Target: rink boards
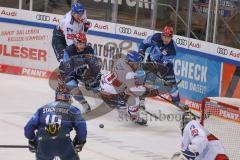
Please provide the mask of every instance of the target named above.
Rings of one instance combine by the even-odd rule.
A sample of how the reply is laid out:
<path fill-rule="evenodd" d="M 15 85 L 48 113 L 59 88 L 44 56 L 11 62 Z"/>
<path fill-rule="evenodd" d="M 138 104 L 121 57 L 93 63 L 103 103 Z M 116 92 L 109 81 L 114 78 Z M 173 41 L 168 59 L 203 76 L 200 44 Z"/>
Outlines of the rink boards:
<path fill-rule="evenodd" d="M 240 98 L 240 91 L 236 89 L 240 87 L 239 75 L 240 69 L 240 50 L 224 46 L 189 38 L 174 35 L 174 39 L 177 45 L 177 57 L 175 60 L 175 73 L 178 79 L 182 79 L 182 82 L 179 86 L 180 93 L 184 102 L 193 108 L 199 110 L 201 101 L 203 97 L 226 96 Z M 0 22 L 1 26 L 0 39 L 0 72 L 28 76 L 43 78 L 48 78 L 57 66 L 57 62 L 51 44 L 52 30 L 62 17 L 62 15 L 58 15 L 7 8 L 0 7 Z M 127 50 L 136 50 L 140 42 L 148 36 L 157 31 L 102 21 L 90 20 L 92 24 L 87 36 L 88 40 L 94 49 L 96 54 L 102 59 L 103 71 L 109 70 L 112 63 L 112 57 L 118 53 L 126 54 Z"/>

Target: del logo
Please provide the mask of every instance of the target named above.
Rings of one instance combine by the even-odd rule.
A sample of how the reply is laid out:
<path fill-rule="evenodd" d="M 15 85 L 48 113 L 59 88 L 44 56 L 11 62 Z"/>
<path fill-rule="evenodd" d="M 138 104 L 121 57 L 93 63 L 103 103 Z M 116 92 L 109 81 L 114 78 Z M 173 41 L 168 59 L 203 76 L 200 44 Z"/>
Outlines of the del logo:
<path fill-rule="evenodd" d="M 94 26 L 94 28 L 106 30 L 108 30 L 108 25 L 103 25 L 96 23 Z"/>
<path fill-rule="evenodd" d="M 198 136 L 198 129 L 193 125 L 190 127 L 191 133 L 193 137 Z"/>
<path fill-rule="evenodd" d="M 3 10 L 1 11 L 1 15 L 13 16 L 17 16 L 17 12 L 13 11 L 12 12 Z"/>

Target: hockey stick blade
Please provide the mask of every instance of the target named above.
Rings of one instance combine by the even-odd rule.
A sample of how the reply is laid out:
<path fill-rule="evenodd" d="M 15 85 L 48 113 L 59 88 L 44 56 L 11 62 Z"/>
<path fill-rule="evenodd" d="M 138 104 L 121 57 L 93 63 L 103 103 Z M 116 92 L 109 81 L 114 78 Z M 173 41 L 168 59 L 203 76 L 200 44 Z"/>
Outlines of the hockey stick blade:
<path fill-rule="evenodd" d="M 150 111 L 144 110 L 144 112 L 157 119 L 161 119 L 159 117 L 154 114 L 149 112 Z"/>
<path fill-rule="evenodd" d="M 28 148 L 28 146 L 26 145 L 0 145 L 0 148 Z"/>
<path fill-rule="evenodd" d="M 176 152 L 171 158 L 171 160 L 186 160 L 182 155 L 182 153 L 180 152 Z"/>

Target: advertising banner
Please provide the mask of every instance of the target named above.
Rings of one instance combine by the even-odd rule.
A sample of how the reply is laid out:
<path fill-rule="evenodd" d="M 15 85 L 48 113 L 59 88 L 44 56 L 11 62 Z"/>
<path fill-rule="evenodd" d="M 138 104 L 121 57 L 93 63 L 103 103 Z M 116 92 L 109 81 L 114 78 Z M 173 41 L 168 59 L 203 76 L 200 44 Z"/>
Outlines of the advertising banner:
<path fill-rule="evenodd" d="M 240 97 L 240 91 L 236 89 L 240 87 L 239 77 L 240 57 L 240 50 L 220 45 L 175 35 L 173 38 L 177 45 L 177 55 L 174 68 L 177 79 L 182 81 L 179 85 L 179 89 L 182 100 L 187 104 L 198 110 L 200 109 L 200 103 L 203 98 L 211 96 L 225 96 Z M 44 78 L 48 78 L 51 73 L 58 67 L 58 63 L 51 45 L 53 27 L 59 23 L 63 15 L 58 15 L 14 9 L 0 7 L 0 22 L 1 26 L 0 37 L 0 72 Z M 148 29 L 113 23 L 94 20 L 90 20 L 92 25 L 87 35 L 88 42 L 93 48 L 96 54 L 101 59 L 103 73 L 109 71 L 113 63 L 113 59 L 127 53 L 130 50 L 137 50 L 139 43 L 148 36 L 156 32 Z"/>
<path fill-rule="evenodd" d="M 57 63 L 56 64 L 55 56 L 53 50 L 51 46 L 51 40 L 52 30 L 44 28 L 21 25 L 18 25 L 6 23 L 1 23 L 0 42 L 0 60 L 2 64 L 6 64 L 19 66 L 26 67 L 32 67 L 37 69 L 52 70 L 56 67 Z"/>
<path fill-rule="evenodd" d="M 196 56 L 191 53 L 192 51 L 184 49 L 178 49 L 177 57 L 174 62 L 174 67 L 175 75 L 176 75 L 178 79 L 182 79 L 182 82 L 178 85 L 181 96 L 194 100 L 201 102 L 201 101 L 204 97 L 213 96 L 218 96 L 219 94 L 219 90 L 221 74 L 221 62 L 217 62 L 217 61 L 202 57 Z"/>
<path fill-rule="evenodd" d="M 240 98 L 240 67 L 238 66 L 230 65 L 232 64 L 223 63 L 222 75 L 221 90 L 221 96 L 225 97 L 229 97 Z"/>
<path fill-rule="evenodd" d="M 121 57 L 122 54 L 126 55 L 126 53 L 130 50 L 137 50 L 137 43 L 127 40 L 123 40 L 111 38 L 101 37 L 103 36 L 88 35 L 88 40 L 90 44 L 93 48 L 96 55 L 101 59 L 102 65 L 102 70 L 107 71 L 109 71 L 110 70 L 113 63 L 114 56 L 115 57 Z"/>

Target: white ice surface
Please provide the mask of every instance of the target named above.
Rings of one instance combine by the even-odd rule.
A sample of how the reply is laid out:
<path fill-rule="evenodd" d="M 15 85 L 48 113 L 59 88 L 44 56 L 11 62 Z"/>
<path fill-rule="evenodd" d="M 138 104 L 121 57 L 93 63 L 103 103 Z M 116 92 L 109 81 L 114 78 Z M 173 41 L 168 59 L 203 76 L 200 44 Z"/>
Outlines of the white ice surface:
<path fill-rule="evenodd" d="M 164 160 L 169 159 L 176 152 L 180 150 L 181 137 L 178 123 L 176 120 L 170 121 L 165 120 L 157 121 L 153 119 L 148 124 L 148 126 L 139 126 L 131 122 L 119 121 L 117 111 L 113 109 L 113 111 L 103 116 L 87 121 L 88 135 L 87 142 L 83 149 L 83 151 L 79 153 L 81 160 Z M 23 127 L 30 117 L 37 109 L 39 107 L 49 102 L 54 100 L 54 93 L 48 84 L 48 80 L 19 76 L 4 74 L 0 74 L 0 138 L 0 145 L 8 144 L 11 145 L 27 145 L 27 141 L 24 137 L 23 132 Z M 0 148 L 0 160 L 34 160 L 34 154 L 30 153 L 27 149 L 8 149 Z M 157 113 L 157 112 L 173 114 L 178 114 L 178 110 L 169 104 L 151 99 L 147 99 L 147 110 Z M 92 98 L 87 98 L 92 106 L 96 105 L 100 101 Z M 103 123 L 105 126 L 103 129 L 99 128 L 99 124 Z"/>

